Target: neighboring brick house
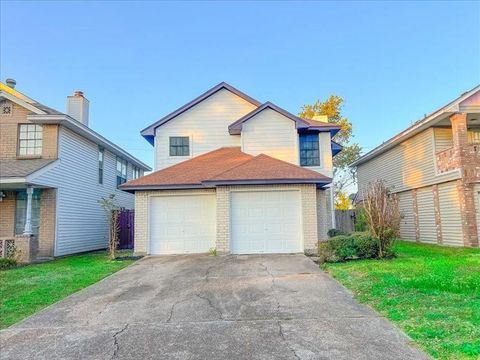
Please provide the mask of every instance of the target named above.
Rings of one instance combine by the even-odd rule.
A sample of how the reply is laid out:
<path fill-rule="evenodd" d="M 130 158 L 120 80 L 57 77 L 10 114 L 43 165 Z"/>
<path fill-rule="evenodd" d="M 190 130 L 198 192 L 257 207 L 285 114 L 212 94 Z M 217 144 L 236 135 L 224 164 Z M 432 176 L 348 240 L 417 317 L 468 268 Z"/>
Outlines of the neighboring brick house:
<path fill-rule="evenodd" d="M 141 175 L 150 168 L 88 127 L 88 101 L 80 91 L 67 98 L 67 114 L 59 112 L 37 102 L 14 89 L 16 83 L 9 78 L 7 84 L 0 83 L 0 256 L 5 256 L 15 245 L 22 260 L 27 262 L 39 259 L 104 248 L 107 243 L 107 226 L 105 216 L 98 202 L 103 197 L 115 193 L 121 207 L 133 208 L 134 200 L 132 195 L 117 188 L 119 184 Z"/>
<path fill-rule="evenodd" d="M 438 110 L 427 116 L 391 139 L 385 142 L 363 156 L 352 165 L 357 167 L 358 173 L 359 199 L 361 199 L 362 188 L 375 179 L 385 180 L 399 196 L 401 212 L 403 216 L 400 229 L 401 237 L 408 240 L 447 245 L 475 247 L 479 247 L 480 221 L 480 86 L 477 86 Z"/>
<path fill-rule="evenodd" d="M 156 172 L 122 185 L 122 189 L 135 192 L 135 252 L 150 254 L 202 253 L 214 248 L 220 253 L 291 253 L 317 250 L 318 241 L 327 239 L 327 231 L 332 223 L 331 178 L 333 174 L 332 157 L 342 149 L 331 138 L 341 129 L 324 118 L 313 120 L 302 119 L 268 102 L 263 104 L 225 83 L 221 83 L 197 98 L 143 130 L 142 134 L 154 147 Z"/>

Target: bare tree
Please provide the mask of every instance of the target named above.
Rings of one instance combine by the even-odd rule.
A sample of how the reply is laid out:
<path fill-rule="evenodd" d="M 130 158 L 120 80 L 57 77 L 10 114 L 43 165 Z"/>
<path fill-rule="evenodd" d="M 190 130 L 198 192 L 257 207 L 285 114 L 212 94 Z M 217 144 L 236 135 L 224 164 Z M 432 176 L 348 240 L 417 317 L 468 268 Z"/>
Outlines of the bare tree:
<path fill-rule="evenodd" d="M 372 236 L 378 239 L 379 243 L 379 257 L 382 258 L 386 255 L 386 250 L 390 249 L 393 244 L 394 239 L 399 236 L 399 232 L 401 217 L 399 208 L 398 195 L 391 193 L 384 180 L 377 180 L 367 185 L 362 191 L 363 199 L 363 208 L 365 209 L 367 224 Z"/>
<path fill-rule="evenodd" d="M 101 207 L 104 209 L 109 227 L 109 237 L 108 241 L 109 247 L 109 254 L 111 259 L 116 259 L 116 250 L 118 246 L 119 240 L 119 214 L 120 207 L 117 202 L 114 194 L 110 194 L 107 198 L 103 197 L 98 201 Z"/>

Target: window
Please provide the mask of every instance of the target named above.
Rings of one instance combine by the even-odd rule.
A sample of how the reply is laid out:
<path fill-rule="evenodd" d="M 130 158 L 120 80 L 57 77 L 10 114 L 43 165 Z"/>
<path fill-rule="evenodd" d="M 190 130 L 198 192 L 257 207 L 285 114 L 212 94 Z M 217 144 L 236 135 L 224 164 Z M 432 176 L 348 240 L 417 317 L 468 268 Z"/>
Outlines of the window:
<path fill-rule="evenodd" d="M 468 137 L 469 143 L 474 144 L 480 144 L 480 129 L 473 130 L 469 131 L 468 132 Z"/>
<path fill-rule="evenodd" d="M 300 134 L 300 166 L 320 166 L 319 141 L 319 137 L 317 132 L 313 134 L 310 133 L 306 134 Z"/>
<path fill-rule="evenodd" d="M 136 167 L 133 167 L 133 179 L 136 179 L 142 176 L 142 172 L 141 172 L 140 168 Z"/>
<path fill-rule="evenodd" d="M 170 137 L 170 156 L 188 156 L 190 155 L 189 148 L 189 137 L 187 136 L 185 137 Z"/>
<path fill-rule="evenodd" d="M 19 139 L 18 152 L 19 156 L 41 156 L 42 152 L 42 126 L 34 124 L 20 124 L 19 127 Z"/>
<path fill-rule="evenodd" d="M 26 214 L 27 202 L 27 194 L 25 190 L 16 192 L 15 215 L 15 234 L 18 235 L 23 234 L 25 227 Z M 32 198 L 32 210 L 31 217 L 32 231 L 34 235 L 38 235 L 39 226 L 40 222 L 40 190 L 34 188 Z"/>
<path fill-rule="evenodd" d="M 126 182 L 127 178 L 127 161 L 118 157 L 117 156 L 116 167 L 116 172 L 117 186 L 118 186 Z"/>
<path fill-rule="evenodd" d="M 99 184 L 103 184 L 103 178 L 104 160 L 104 148 L 99 146 L 98 149 L 98 182 Z"/>

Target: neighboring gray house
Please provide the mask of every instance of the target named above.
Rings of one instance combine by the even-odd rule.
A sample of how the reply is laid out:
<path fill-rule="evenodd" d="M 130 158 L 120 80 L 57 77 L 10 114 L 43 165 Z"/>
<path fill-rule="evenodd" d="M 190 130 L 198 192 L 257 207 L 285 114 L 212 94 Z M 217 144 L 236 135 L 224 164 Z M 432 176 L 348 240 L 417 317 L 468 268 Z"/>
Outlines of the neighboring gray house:
<path fill-rule="evenodd" d="M 118 189 L 118 185 L 141 176 L 149 167 L 90 128 L 88 115 L 89 101 L 79 91 L 68 97 L 66 114 L 56 111 L 33 100 L 14 89 L 15 82 L 11 80 L 6 84 L 0 83 L 0 247 L 3 256 L 13 244 L 19 249 L 24 261 L 30 261 L 36 258 L 48 258 L 107 247 L 107 225 L 105 216 L 98 200 L 111 194 L 115 194 L 120 206 L 130 209 L 134 207 L 134 195 Z"/>

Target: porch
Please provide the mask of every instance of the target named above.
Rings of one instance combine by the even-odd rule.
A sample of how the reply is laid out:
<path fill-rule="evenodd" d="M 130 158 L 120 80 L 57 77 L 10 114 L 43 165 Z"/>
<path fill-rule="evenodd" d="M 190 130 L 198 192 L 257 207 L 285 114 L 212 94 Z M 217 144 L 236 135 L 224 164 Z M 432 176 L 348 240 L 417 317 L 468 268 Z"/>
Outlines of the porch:
<path fill-rule="evenodd" d="M 38 188 L 31 186 L 23 186 L 14 187 L 3 184 L 0 192 L 0 257 L 15 256 L 19 262 L 26 263 L 45 258 L 50 258 L 54 257 L 55 229 L 56 189 L 50 188 Z"/>

